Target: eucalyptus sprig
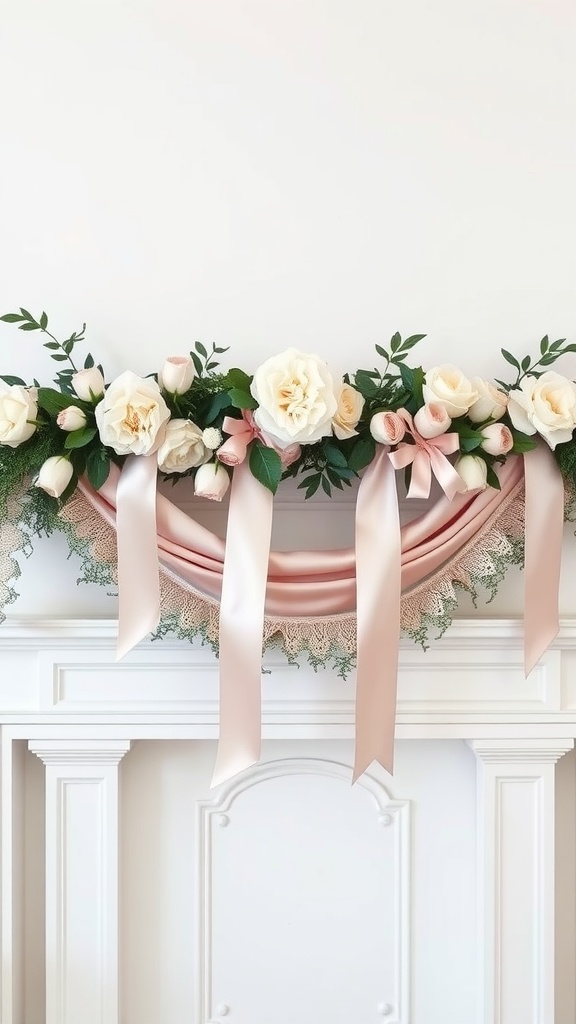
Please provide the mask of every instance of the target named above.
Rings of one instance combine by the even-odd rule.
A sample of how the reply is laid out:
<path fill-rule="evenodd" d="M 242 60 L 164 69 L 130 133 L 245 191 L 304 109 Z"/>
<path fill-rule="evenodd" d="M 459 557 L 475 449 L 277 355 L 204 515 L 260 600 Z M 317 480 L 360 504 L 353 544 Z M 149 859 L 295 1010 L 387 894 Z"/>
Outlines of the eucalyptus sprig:
<path fill-rule="evenodd" d="M 205 377 L 214 371 L 219 365 L 219 361 L 213 357 L 226 353 L 230 349 L 219 347 L 213 344 L 210 353 L 202 342 L 196 341 L 194 345 L 194 350 L 190 351 L 190 356 L 194 364 L 195 370 L 198 377 Z"/>
<path fill-rule="evenodd" d="M 20 311 L 16 313 L 8 313 L 0 316 L 0 321 L 12 324 L 18 324 L 18 329 L 27 332 L 39 330 L 47 335 L 50 340 L 44 343 L 44 347 L 50 352 L 51 358 L 58 362 L 68 362 L 70 366 L 58 372 L 55 378 L 55 382 L 63 393 L 72 394 L 73 390 L 71 384 L 72 377 L 79 369 L 72 356 L 75 346 L 79 343 L 85 341 L 86 324 L 84 323 L 81 330 L 72 333 L 65 341 L 61 342 L 48 330 L 48 315 L 43 311 L 38 321 L 26 308 L 20 307 Z M 88 353 L 84 362 L 84 369 L 94 365 L 94 358 Z M 24 384 L 19 378 L 9 378 L 3 375 L 5 382 L 11 384 L 15 383 Z"/>
<path fill-rule="evenodd" d="M 523 379 L 528 376 L 539 377 L 564 354 L 576 352 L 576 344 L 565 344 L 566 339 L 559 339 L 551 343 L 547 334 L 540 341 L 540 357 L 532 363 L 531 358 L 528 354 L 520 361 L 508 350 L 501 348 L 502 357 L 517 370 L 516 380 L 511 384 L 499 380 L 495 381 L 507 392 L 517 388 Z M 545 368 L 538 371 L 538 367 Z"/>
<path fill-rule="evenodd" d="M 391 338 L 389 350 L 378 344 L 374 345 L 378 355 L 386 361 L 383 370 L 376 367 L 372 370 L 359 369 L 353 376 L 354 387 L 362 394 L 365 399 L 388 405 L 394 404 L 394 397 L 399 387 L 400 382 L 403 377 L 402 371 L 404 362 L 410 352 L 418 342 L 422 340 L 426 335 L 422 334 L 415 334 L 403 340 L 397 331 Z"/>

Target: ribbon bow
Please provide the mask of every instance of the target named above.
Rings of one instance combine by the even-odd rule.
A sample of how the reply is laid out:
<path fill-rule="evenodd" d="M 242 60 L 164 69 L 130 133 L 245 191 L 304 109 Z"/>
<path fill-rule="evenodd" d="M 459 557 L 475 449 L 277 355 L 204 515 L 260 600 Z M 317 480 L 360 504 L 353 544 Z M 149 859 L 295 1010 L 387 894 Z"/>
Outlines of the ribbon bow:
<path fill-rule="evenodd" d="M 412 463 L 412 475 L 407 498 L 429 498 L 433 473 L 447 497 L 452 500 L 458 492 L 465 490 L 465 484 L 446 456 L 459 450 L 459 438 L 457 432 L 446 433 L 434 438 L 426 439 L 415 428 L 412 416 L 404 409 L 399 409 L 398 414 L 404 421 L 414 443 L 400 443 L 395 452 L 389 452 L 389 458 L 396 470 L 405 468 Z"/>

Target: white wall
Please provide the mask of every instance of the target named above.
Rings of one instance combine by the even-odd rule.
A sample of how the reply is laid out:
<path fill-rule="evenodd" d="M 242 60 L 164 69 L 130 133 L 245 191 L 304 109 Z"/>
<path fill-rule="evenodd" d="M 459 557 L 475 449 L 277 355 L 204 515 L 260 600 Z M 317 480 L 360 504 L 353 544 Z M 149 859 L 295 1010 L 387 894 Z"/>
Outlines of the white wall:
<path fill-rule="evenodd" d="M 405 0 L 401 3 L 369 0 L 5 0 L 1 11 L 0 311 L 21 305 L 49 313 L 58 332 L 71 330 L 88 320 L 90 345 L 112 375 L 127 367 L 146 373 L 196 339 L 232 346 L 231 361 L 250 367 L 291 343 L 320 352 L 338 369 L 371 363 L 373 341 L 386 340 L 394 330 L 430 332 L 420 352 L 425 365 L 452 359 L 471 372 L 501 374 L 500 345 L 532 352 L 542 334 L 573 335 L 576 318 L 576 205 L 574 194 L 576 175 L 576 8 L 570 0 Z M 112 607 L 105 595 L 75 591 L 75 565 L 61 569 L 63 547 L 49 547 L 25 569 L 21 611 L 45 611 L 46 596 L 38 582 L 41 566 L 61 573 L 62 587 L 55 611 L 88 613 Z M 48 378 L 53 367 L 36 338 L 1 325 L 0 360 L 3 371 Z M 518 581 L 512 583 L 497 608 L 514 608 Z M 576 608 L 565 587 L 563 610 Z"/>

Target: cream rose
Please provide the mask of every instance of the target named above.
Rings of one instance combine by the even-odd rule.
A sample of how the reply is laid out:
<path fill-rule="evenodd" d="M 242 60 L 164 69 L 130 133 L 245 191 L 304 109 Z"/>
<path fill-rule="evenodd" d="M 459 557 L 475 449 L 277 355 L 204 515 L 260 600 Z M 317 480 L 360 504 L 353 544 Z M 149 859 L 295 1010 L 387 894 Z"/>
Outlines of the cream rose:
<path fill-rule="evenodd" d="M 478 423 L 487 420 L 498 420 L 506 413 L 508 402 L 507 394 L 493 385 L 493 384 L 478 377 L 474 377 L 471 382 L 478 395 L 477 399 L 468 411 L 468 415 L 472 422 Z"/>
<path fill-rule="evenodd" d="M 42 489 L 51 496 L 56 498 L 61 496 L 68 486 L 73 476 L 73 468 L 69 460 L 64 456 L 54 456 L 49 458 L 42 464 L 36 481 L 35 486 Z"/>
<path fill-rule="evenodd" d="M 455 464 L 455 470 L 459 474 L 465 485 L 464 491 L 482 490 L 486 488 L 487 484 L 487 463 L 479 456 L 471 454 L 465 454 L 458 459 Z"/>
<path fill-rule="evenodd" d="M 230 481 L 229 475 L 222 465 L 218 462 L 210 462 L 203 465 L 196 471 L 194 483 L 194 493 L 198 496 L 204 497 L 212 500 L 221 501 L 229 487 Z"/>
<path fill-rule="evenodd" d="M 56 419 L 57 424 L 63 431 L 70 432 L 81 429 L 86 426 L 87 420 L 86 413 L 76 406 L 71 405 L 59 412 Z"/>
<path fill-rule="evenodd" d="M 489 454 L 493 456 L 497 456 L 504 455 L 511 451 L 514 444 L 514 439 L 511 431 L 505 424 L 493 423 L 484 427 L 481 432 L 483 438 L 480 447 Z"/>
<path fill-rule="evenodd" d="M 450 364 L 444 364 L 433 368 L 426 372 L 423 388 L 423 395 L 426 403 L 437 402 L 443 405 L 447 412 L 452 418 L 465 415 L 478 398 L 478 393 L 471 383 L 458 368 Z"/>
<path fill-rule="evenodd" d="M 539 378 L 526 377 L 521 381 L 520 386 L 509 393 L 508 413 L 514 427 L 518 430 L 530 435 L 538 432 L 553 450 L 557 444 L 569 441 L 576 425 L 576 385 L 566 378 L 553 371 L 548 371 Z"/>
<path fill-rule="evenodd" d="M 0 391 L 0 444 L 8 447 L 15 448 L 30 438 L 36 431 L 36 420 L 38 412 L 37 399 L 37 392 L 35 388 L 28 389 L 19 385 L 13 385 L 4 390 Z"/>
<path fill-rule="evenodd" d="M 73 375 L 71 382 L 74 391 L 78 398 L 85 401 L 97 401 L 101 399 L 104 394 L 105 388 L 105 382 L 101 372 L 97 367 L 93 366 L 79 371 Z"/>
<path fill-rule="evenodd" d="M 198 426 L 188 419 L 175 419 L 168 422 L 163 441 L 158 450 L 158 463 L 160 471 L 164 473 L 183 473 L 206 462 L 211 453 L 207 450 L 202 438 L 202 432 Z"/>
<path fill-rule="evenodd" d="M 126 371 L 113 381 L 102 400 L 95 409 L 96 421 L 102 443 L 121 455 L 133 454 L 140 455 L 148 455 L 157 450 L 163 441 L 170 412 L 160 393 L 159 385 L 152 379 L 142 379 L 131 371 Z"/>
<path fill-rule="evenodd" d="M 373 415 L 370 422 L 370 431 L 373 438 L 379 443 L 387 445 L 397 445 L 403 438 L 406 431 L 406 425 L 404 420 L 396 413 L 392 411 L 383 411 Z"/>
<path fill-rule="evenodd" d="M 170 394 L 181 395 L 185 394 L 190 388 L 195 376 L 195 371 L 193 362 L 190 357 L 178 356 L 174 356 L 168 358 L 159 374 L 158 379 L 160 387 Z"/>
<path fill-rule="evenodd" d="M 256 370 L 250 391 L 259 404 L 254 413 L 254 419 L 258 427 L 272 438 L 281 449 L 296 443 L 311 444 L 332 433 L 332 420 L 337 410 L 337 406 L 332 377 L 325 362 L 318 357 L 290 348 L 283 353 L 267 360 Z"/>
<path fill-rule="evenodd" d="M 337 409 L 332 421 L 333 432 L 338 439 L 343 440 L 357 435 L 356 427 L 360 419 L 364 405 L 364 398 L 355 388 L 343 382 L 336 394 Z"/>
<path fill-rule="evenodd" d="M 442 403 L 436 402 L 428 402 L 415 413 L 414 418 L 414 425 L 418 433 L 425 439 L 431 439 L 439 436 L 447 432 L 451 425 L 451 419 Z"/>

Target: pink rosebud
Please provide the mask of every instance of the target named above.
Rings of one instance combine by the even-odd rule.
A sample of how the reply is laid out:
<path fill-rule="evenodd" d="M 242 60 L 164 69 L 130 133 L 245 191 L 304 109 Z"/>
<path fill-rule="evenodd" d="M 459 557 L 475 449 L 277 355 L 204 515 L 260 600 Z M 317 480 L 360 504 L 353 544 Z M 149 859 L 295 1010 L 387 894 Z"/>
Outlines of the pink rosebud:
<path fill-rule="evenodd" d="M 446 410 L 445 406 L 438 402 L 431 401 L 427 403 L 417 411 L 414 417 L 414 425 L 418 433 L 425 439 L 431 439 L 439 436 L 445 433 L 449 430 L 452 421 Z"/>
<path fill-rule="evenodd" d="M 195 495 L 207 498 L 211 500 L 221 501 L 229 487 L 230 481 L 228 473 L 220 463 L 216 462 L 210 462 L 200 466 L 196 471 L 194 483 L 194 491 Z"/>
<path fill-rule="evenodd" d="M 85 413 L 78 406 L 71 405 L 59 412 L 56 421 L 59 428 L 67 432 L 75 431 L 81 429 L 86 426 L 87 420 Z"/>
<path fill-rule="evenodd" d="M 396 413 L 392 411 L 384 411 L 375 414 L 370 421 L 370 431 L 374 439 L 379 443 L 387 445 L 397 445 L 403 438 L 406 431 L 406 425 L 403 419 Z"/>
<path fill-rule="evenodd" d="M 193 362 L 190 357 L 180 356 L 173 356 L 166 359 L 163 367 L 158 376 L 158 381 L 160 388 L 170 394 L 179 395 L 185 394 L 190 388 L 195 376 L 195 371 Z"/>
<path fill-rule="evenodd" d="M 247 446 L 246 442 L 240 437 L 236 436 L 232 436 L 226 440 L 222 446 L 216 452 L 216 456 L 219 462 L 228 466 L 234 467 L 243 462 L 246 456 Z"/>
<path fill-rule="evenodd" d="M 514 439 L 511 431 L 507 426 L 499 423 L 492 423 L 483 428 L 481 432 L 483 439 L 480 447 L 489 454 L 493 456 L 498 456 L 507 454 L 512 448 L 514 444 Z"/>

